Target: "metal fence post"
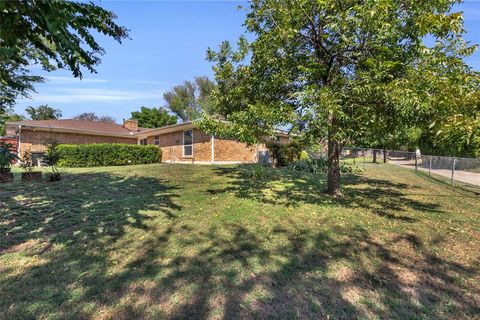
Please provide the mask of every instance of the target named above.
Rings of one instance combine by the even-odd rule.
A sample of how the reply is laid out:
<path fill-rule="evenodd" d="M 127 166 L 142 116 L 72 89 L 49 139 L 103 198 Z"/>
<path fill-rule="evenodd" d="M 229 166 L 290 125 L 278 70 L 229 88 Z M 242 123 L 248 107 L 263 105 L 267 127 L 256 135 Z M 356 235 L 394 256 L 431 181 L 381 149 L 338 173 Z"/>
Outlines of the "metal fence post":
<path fill-rule="evenodd" d="M 454 174 L 456 162 L 456 158 L 453 158 L 452 172 L 451 175 L 451 185 L 454 186 Z"/>
<path fill-rule="evenodd" d="M 429 176 L 431 176 L 432 161 L 432 156 L 429 156 Z"/>

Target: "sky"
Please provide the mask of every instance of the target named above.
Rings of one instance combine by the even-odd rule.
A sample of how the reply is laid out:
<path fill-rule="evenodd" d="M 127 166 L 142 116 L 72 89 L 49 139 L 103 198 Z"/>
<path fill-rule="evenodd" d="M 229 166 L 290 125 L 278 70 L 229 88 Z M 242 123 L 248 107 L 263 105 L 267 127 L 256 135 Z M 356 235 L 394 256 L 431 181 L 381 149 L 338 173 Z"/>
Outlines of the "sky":
<path fill-rule="evenodd" d="M 243 24 L 246 10 L 237 10 L 238 6 L 245 3 L 241 1 L 193 1 L 178 1 L 101 1 L 96 3 L 118 15 L 116 22 L 130 30 L 130 39 L 125 39 L 121 45 L 109 38 L 101 36 L 97 39 L 106 51 L 101 64 L 96 68 L 99 73 L 91 74 L 85 70 L 83 80 L 75 79 L 68 70 L 59 70 L 52 72 L 45 72 L 38 67 L 32 67 L 32 73 L 46 77 L 46 83 L 36 85 L 37 94 L 32 94 L 30 99 L 19 100 L 15 108 L 16 113 L 24 114 L 25 107 L 47 104 L 61 110 L 64 118 L 71 118 L 83 112 L 95 112 L 98 116 L 107 115 L 114 117 L 118 123 L 131 116 L 131 112 L 139 110 L 141 106 L 159 107 L 164 105 L 163 93 L 186 80 L 192 80 L 194 76 L 205 75 L 213 78 L 212 64 L 206 60 L 206 51 L 209 47 L 216 49 L 223 40 L 236 41 L 245 31 Z M 463 11 L 466 31 L 465 38 L 473 43 L 480 44 L 480 0 L 468 0 L 456 7 L 456 11 Z M 480 72 L 480 50 L 465 61 L 475 69 Z"/>

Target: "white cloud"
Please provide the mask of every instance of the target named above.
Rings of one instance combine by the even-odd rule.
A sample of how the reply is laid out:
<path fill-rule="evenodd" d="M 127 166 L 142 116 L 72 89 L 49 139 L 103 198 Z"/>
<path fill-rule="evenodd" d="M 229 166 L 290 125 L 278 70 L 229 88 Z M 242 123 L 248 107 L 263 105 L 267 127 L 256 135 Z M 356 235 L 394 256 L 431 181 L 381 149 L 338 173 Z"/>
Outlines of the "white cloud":
<path fill-rule="evenodd" d="M 81 79 L 72 77 L 58 76 L 46 76 L 45 78 L 48 80 L 52 82 L 59 83 L 104 83 L 108 81 L 104 79 L 85 78 Z"/>
<path fill-rule="evenodd" d="M 163 99 L 163 91 L 133 91 L 108 89 L 86 88 L 63 88 L 51 93 L 42 93 L 33 95 L 31 101 L 41 103 L 61 103 L 65 104 L 83 102 L 91 102 L 112 103 L 122 101 L 134 101 L 155 100 L 159 101 Z"/>

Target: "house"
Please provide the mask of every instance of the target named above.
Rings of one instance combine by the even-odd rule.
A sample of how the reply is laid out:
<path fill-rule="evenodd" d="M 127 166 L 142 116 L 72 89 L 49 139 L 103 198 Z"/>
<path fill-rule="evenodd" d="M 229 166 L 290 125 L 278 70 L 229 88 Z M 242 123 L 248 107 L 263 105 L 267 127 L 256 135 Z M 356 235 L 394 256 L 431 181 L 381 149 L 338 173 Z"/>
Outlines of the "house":
<path fill-rule="evenodd" d="M 208 134 L 196 127 L 195 123 L 189 122 L 171 125 L 153 129 L 139 127 L 136 120 L 125 120 L 122 125 L 96 121 L 66 119 L 50 120 L 7 122 L 6 126 L 8 135 L 16 137 L 18 141 L 17 145 L 20 156 L 28 149 L 36 157 L 46 152 L 46 145 L 53 142 L 61 144 L 121 143 L 126 144 L 146 144 L 159 146 L 162 150 L 162 161 L 173 163 L 215 163 L 219 164 L 238 163 L 253 163 L 268 160 L 268 153 L 265 145 L 260 143 L 253 146 L 248 146 L 244 143 L 233 140 L 217 138 Z M 279 133 L 278 140 L 282 143 L 288 143 L 289 139 L 288 135 L 284 133 Z"/>

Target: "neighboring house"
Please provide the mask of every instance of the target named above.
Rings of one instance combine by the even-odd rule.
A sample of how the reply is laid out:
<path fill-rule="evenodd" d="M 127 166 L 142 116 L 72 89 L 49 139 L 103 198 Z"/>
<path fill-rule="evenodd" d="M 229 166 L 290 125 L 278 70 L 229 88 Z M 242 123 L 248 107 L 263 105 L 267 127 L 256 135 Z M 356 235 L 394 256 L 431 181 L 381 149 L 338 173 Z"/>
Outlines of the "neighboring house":
<path fill-rule="evenodd" d="M 264 144 L 258 144 L 254 146 L 248 146 L 244 143 L 233 140 L 216 138 L 197 128 L 194 123 L 189 122 L 152 129 L 138 127 L 137 120 L 126 120 L 123 125 L 107 123 L 96 121 L 63 119 L 61 120 L 48 120 L 7 122 L 7 135 L 17 136 L 19 153 L 22 155 L 26 150 L 30 150 L 35 156 L 45 152 L 47 144 L 53 142 L 61 144 L 121 143 L 130 144 L 147 144 L 159 146 L 162 150 L 162 161 L 167 162 L 206 163 L 217 163 L 221 164 L 234 163 L 253 163 L 268 160 L 267 149 Z M 280 132 L 278 138 L 281 143 L 287 143 L 289 139 L 288 135 Z"/>

